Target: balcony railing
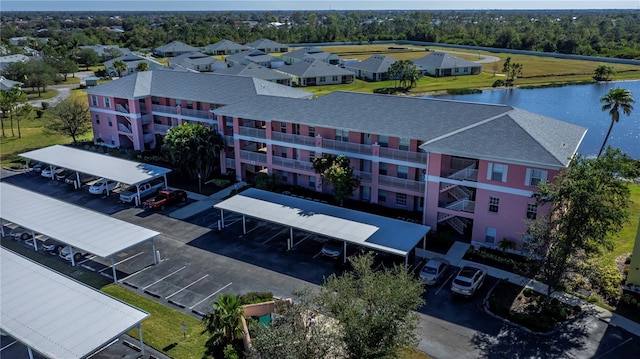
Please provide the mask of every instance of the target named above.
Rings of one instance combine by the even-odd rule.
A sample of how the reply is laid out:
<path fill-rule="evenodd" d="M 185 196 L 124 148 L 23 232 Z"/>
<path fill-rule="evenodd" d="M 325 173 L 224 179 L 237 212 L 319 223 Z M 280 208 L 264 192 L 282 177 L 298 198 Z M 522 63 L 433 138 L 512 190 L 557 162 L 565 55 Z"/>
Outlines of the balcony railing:
<path fill-rule="evenodd" d="M 155 112 L 165 113 L 172 114 L 177 114 L 177 110 L 176 107 L 160 105 L 153 105 L 152 107 L 152 111 Z"/>
<path fill-rule="evenodd" d="M 118 123 L 118 129 L 120 132 L 131 133 L 133 133 L 132 132 L 131 128 L 122 123 Z"/>
<path fill-rule="evenodd" d="M 378 180 L 380 185 L 406 190 L 410 191 L 423 193 L 425 186 L 424 182 L 421 182 L 405 179 L 388 176 L 383 175 L 379 175 Z"/>
<path fill-rule="evenodd" d="M 372 174 L 370 172 L 366 172 L 355 170 L 353 174 L 354 174 L 354 176 L 359 178 L 362 183 L 371 183 L 372 178 Z"/>
<path fill-rule="evenodd" d="M 267 164 L 267 158 L 266 154 L 259 153 L 248 151 L 240 151 L 240 158 L 244 160 L 247 160 L 252 162 L 252 164 L 257 163 Z"/>
<path fill-rule="evenodd" d="M 225 164 L 227 169 L 235 169 L 235 159 L 233 158 L 226 158 L 225 160 Z"/>
<path fill-rule="evenodd" d="M 473 213 L 475 210 L 475 202 L 467 199 L 462 199 L 449 204 L 444 207 L 444 208 L 455 211 L 468 212 Z"/>
<path fill-rule="evenodd" d="M 413 162 L 415 163 L 426 164 L 426 159 L 427 157 L 426 153 L 406 151 L 402 150 L 392 149 L 384 147 L 380 147 L 380 157 L 403 161 Z"/>
<path fill-rule="evenodd" d="M 224 137 L 225 145 L 229 147 L 235 146 L 234 145 L 234 137 L 232 136 L 226 135 L 222 136 Z"/>
<path fill-rule="evenodd" d="M 271 136 L 272 140 L 290 143 L 309 146 L 315 146 L 315 137 L 304 136 L 277 132 L 272 132 Z"/>
<path fill-rule="evenodd" d="M 155 131 L 163 133 L 167 133 L 167 132 L 172 126 L 167 125 L 155 124 L 154 123 L 154 127 Z"/>
<path fill-rule="evenodd" d="M 242 135 L 257 138 L 266 138 L 266 130 L 262 129 L 253 128 L 245 127 L 239 127 L 239 135 Z"/>
<path fill-rule="evenodd" d="M 281 157 L 274 156 L 272 159 L 272 165 L 277 166 L 305 171 L 310 172 L 314 172 L 313 165 L 309 162 L 291 159 Z"/>
<path fill-rule="evenodd" d="M 322 143 L 323 148 L 339 151 L 347 153 L 355 153 L 360 154 L 371 155 L 371 145 L 366 145 L 346 142 L 324 139 L 323 138 Z"/>
<path fill-rule="evenodd" d="M 128 106 L 128 104 L 125 104 L 124 106 L 120 104 L 116 104 L 116 109 L 119 113 L 120 112 L 128 114 L 130 113 Z"/>
<path fill-rule="evenodd" d="M 448 178 L 452 179 L 461 180 L 477 181 L 478 170 L 474 167 L 476 167 L 475 163 L 471 165 L 448 176 Z"/>
<path fill-rule="evenodd" d="M 144 115 L 142 115 L 141 120 L 142 125 L 147 124 L 151 123 L 152 119 L 152 115 L 148 114 Z"/>
<path fill-rule="evenodd" d="M 150 143 L 154 141 L 155 135 L 156 134 L 150 133 L 143 135 L 143 139 L 144 143 Z"/>
<path fill-rule="evenodd" d="M 209 119 L 209 112 L 200 110 L 196 110 L 184 108 L 181 109 L 181 115 L 186 116 L 200 118 L 205 119 Z"/>

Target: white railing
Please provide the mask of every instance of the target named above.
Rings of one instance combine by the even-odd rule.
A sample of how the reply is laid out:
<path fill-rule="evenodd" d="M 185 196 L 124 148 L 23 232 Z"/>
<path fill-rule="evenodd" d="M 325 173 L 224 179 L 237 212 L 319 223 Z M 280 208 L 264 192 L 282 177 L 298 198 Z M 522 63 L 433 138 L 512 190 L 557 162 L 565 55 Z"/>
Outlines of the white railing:
<path fill-rule="evenodd" d="M 309 146 L 315 146 L 315 138 L 313 137 L 289 134 L 278 132 L 271 132 L 271 138 L 272 140 L 290 143 Z"/>
<path fill-rule="evenodd" d="M 229 147 L 235 146 L 234 145 L 234 136 L 224 135 L 225 145 Z"/>
<path fill-rule="evenodd" d="M 238 134 L 241 135 L 257 138 L 266 138 L 266 130 L 262 129 L 245 127 L 239 127 L 239 131 Z"/>
<path fill-rule="evenodd" d="M 128 104 L 124 106 L 120 104 L 116 104 L 116 109 L 119 113 L 120 112 L 128 114 L 130 113 L 128 106 Z"/>
<path fill-rule="evenodd" d="M 118 123 L 118 130 L 122 132 L 131 133 L 133 133 L 132 132 L 131 128 L 122 123 Z"/>
<path fill-rule="evenodd" d="M 147 124 L 151 123 L 152 119 L 152 115 L 148 114 L 141 116 L 141 123 L 143 124 Z"/>
<path fill-rule="evenodd" d="M 454 202 L 446 206 L 445 208 L 450 210 L 464 212 L 469 212 L 473 213 L 475 209 L 475 202 L 467 199 L 463 199 Z"/>
<path fill-rule="evenodd" d="M 466 224 L 458 217 L 452 217 L 448 219 L 447 218 L 447 223 L 452 227 L 460 234 L 464 234 L 464 229 L 466 228 Z"/>
<path fill-rule="evenodd" d="M 274 156 L 272 159 L 272 165 L 277 166 L 305 171 L 310 172 L 314 172 L 313 165 L 309 162 L 291 159 L 281 157 Z"/>
<path fill-rule="evenodd" d="M 227 169 L 235 169 L 235 159 L 233 158 L 226 158 L 225 160 L 225 164 Z"/>
<path fill-rule="evenodd" d="M 144 143 L 149 143 L 154 141 L 155 135 L 156 134 L 150 133 L 149 134 L 145 134 L 143 135 L 143 139 Z"/>
<path fill-rule="evenodd" d="M 380 157 L 403 161 L 418 163 L 422 164 L 426 164 L 427 153 L 406 151 L 388 148 L 384 147 L 380 147 Z"/>
<path fill-rule="evenodd" d="M 371 145 L 366 145 L 339 141 L 324 139 L 322 141 L 322 147 L 328 149 L 344 152 L 345 154 L 350 153 L 355 153 L 360 154 L 371 155 Z"/>
<path fill-rule="evenodd" d="M 383 185 L 389 187 L 390 187 L 422 193 L 424 190 L 425 183 L 411 180 L 404 179 L 388 176 L 382 175 L 378 176 L 379 185 Z"/>
<path fill-rule="evenodd" d="M 177 110 L 176 107 L 160 105 L 153 105 L 152 107 L 152 111 L 155 112 L 165 113 L 172 114 L 177 114 Z"/>
<path fill-rule="evenodd" d="M 447 213 L 438 212 L 437 220 L 438 222 L 439 223 L 455 216 L 455 215 Z"/>
<path fill-rule="evenodd" d="M 184 108 L 181 109 L 181 114 L 184 116 L 194 117 L 199 118 L 208 119 L 209 117 L 209 112 L 200 110 L 196 110 Z"/>
<path fill-rule="evenodd" d="M 460 186 L 455 186 L 457 187 L 452 188 L 450 192 L 449 192 L 454 198 L 459 199 L 467 199 L 471 197 L 473 193 L 469 190 L 465 188 Z"/>
<path fill-rule="evenodd" d="M 372 175 L 370 172 L 366 172 L 355 170 L 354 170 L 353 175 L 354 173 L 354 176 L 358 177 L 362 183 L 371 183 L 372 179 Z"/>
<path fill-rule="evenodd" d="M 172 126 L 167 125 L 155 124 L 154 123 L 154 127 L 155 131 L 163 133 L 166 133 Z"/>
<path fill-rule="evenodd" d="M 248 151 L 240 151 L 240 158 L 244 160 L 247 160 L 253 162 L 257 162 L 265 164 L 267 163 L 267 158 L 265 154 Z"/>
<path fill-rule="evenodd" d="M 477 177 L 478 171 L 475 167 L 475 163 L 470 166 L 461 170 L 458 171 L 448 176 L 448 178 L 452 179 L 461 180 L 466 180 L 477 181 Z"/>

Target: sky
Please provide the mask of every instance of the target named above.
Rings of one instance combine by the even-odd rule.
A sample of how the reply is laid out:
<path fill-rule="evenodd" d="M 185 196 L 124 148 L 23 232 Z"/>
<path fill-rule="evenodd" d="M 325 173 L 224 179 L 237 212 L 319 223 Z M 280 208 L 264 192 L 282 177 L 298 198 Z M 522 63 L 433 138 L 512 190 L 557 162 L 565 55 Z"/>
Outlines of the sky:
<path fill-rule="evenodd" d="M 447 0 L 415 0 L 411 1 L 401 0 L 308 0 L 288 1 L 270 0 L 239 0 L 229 1 L 207 0 L 133 0 L 125 1 L 117 0 L 113 1 L 95 0 L 0 0 L 0 11 L 143 11 L 214 11 L 247 10 L 273 11 L 282 10 L 477 10 L 502 9 L 640 9 L 640 0 L 539 0 L 535 1 L 529 0 Z"/>

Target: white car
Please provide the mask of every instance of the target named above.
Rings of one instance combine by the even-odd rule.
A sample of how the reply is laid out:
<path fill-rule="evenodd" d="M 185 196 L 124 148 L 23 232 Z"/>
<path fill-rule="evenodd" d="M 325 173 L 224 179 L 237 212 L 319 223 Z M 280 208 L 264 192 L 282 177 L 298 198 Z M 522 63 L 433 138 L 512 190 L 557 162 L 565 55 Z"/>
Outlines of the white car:
<path fill-rule="evenodd" d="M 447 270 L 449 266 L 449 262 L 447 260 L 440 258 L 434 258 L 429 260 L 421 270 L 419 274 L 419 279 L 428 285 L 434 285 L 438 284 L 443 277 Z"/>
<path fill-rule="evenodd" d="M 112 191 L 117 187 L 121 184 L 120 183 L 115 181 L 103 178 L 100 178 L 99 180 L 92 184 L 89 188 L 89 192 L 93 194 L 105 194 Z"/>
<path fill-rule="evenodd" d="M 64 245 L 50 238 L 45 239 L 43 242 L 38 244 L 39 248 L 45 251 L 55 255 L 58 255 L 60 251 L 64 246 Z M 28 246 L 33 247 L 34 243 L 34 240 L 35 239 L 31 238 L 25 241 L 25 242 Z"/>
<path fill-rule="evenodd" d="M 451 290 L 453 293 L 468 297 L 472 296 L 482 285 L 487 274 L 487 269 L 481 266 L 468 264 L 463 267 L 453 281 L 451 286 Z"/>
<path fill-rule="evenodd" d="M 32 237 L 32 235 L 31 231 L 26 229 L 22 227 L 15 227 L 17 228 L 12 229 L 9 235 L 14 239 L 17 240 L 26 240 Z"/>
<path fill-rule="evenodd" d="M 70 262 L 72 258 L 71 253 L 71 247 L 69 246 L 65 246 L 60 250 L 59 255 L 60 257 Z M 74 248 L 73 253 L 73 258 L 75 262 L 76 263 L 82 260 L 87 254 L 87 252 L 84 252 L 76 248 Z"/>
<path fill-rule="evenodd" d="M 53 168 L 53 170 L 49 167 L 42 169 L 41 174 L 41 176 L 49 178 L 51 178 L 53 173 L 53 176 L 60 174 L 65 171 L 65 169 L 61 167 Z"/>

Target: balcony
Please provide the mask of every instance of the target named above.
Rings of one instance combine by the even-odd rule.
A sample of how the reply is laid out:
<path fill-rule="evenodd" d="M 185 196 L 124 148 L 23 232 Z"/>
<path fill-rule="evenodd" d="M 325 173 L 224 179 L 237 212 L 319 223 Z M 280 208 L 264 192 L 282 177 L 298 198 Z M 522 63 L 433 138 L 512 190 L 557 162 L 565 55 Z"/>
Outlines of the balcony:
<path fill-rule="evenodd" d="M 124 106 L 120 104 L 116 104 L 116 111 L 123 113 L 130 114 L 129 108 L 128 104 L 125 104 Z"/>
<path fill-rule="evenodd" d="M 143 135 L 143 139 L 144 143 L 149 143 L 153 142 L 155 138 L 155 134 L 151 133 L 148 133 Z"/>
<path fill-rule="evenodd" d="M 372 178 L 372 174 L 370 172 L 366 172 L 355 170 L 353 173 L 355 177 L 359 178 L 362 184 L 363 183 L 371 183 Z"/>
<path fill-rule="evenodd" d="M 343 152 L 346 154 L 349 153 L 354 153 L 358 154 L 371 155 L 371 145 L 366 145 L 347 142 L 324 139 L 322 141 L 322 145 L 324 149 L 328 149 Z"/>
<path fill-rule="evenodd" d="M 225 164 L 227 169 L 235 169 L 235 159 L 233 158 L 226 158 L 225 160 Z"/>
<path fill-rule="evenodd" d="M 224 137 L 225 145 L 228 147 L 233 147 L 234 145 L 234 137 L 232 136 L 226 135 L 222 136 Z"/>
<path fill-rule="evenodd" d="M 380 157 L 382 157 L 402 161 L 412 162 L 415 163 L 426 164 L 427 155 L 426 153 L 406 151 L 402 150 L 392 149 L 384 147 L 380 147 Z"/>
<path fill-rule="evenodd" d="M 169 129 L 173 127 L 168 125 L 154 124 L 154 128 L 156 132 L 158 132 L 166 134 Z"/>
<path fill-rule="evenodd" d="M 238 134 L 240 135 L 257 138 L 262 138 L 262 139 L 266 138 L 266 130 L 262 129 L 245 127 L 239 127 L 239 132 Z"/>
<path fill-rule="evenodd" d="M 311 162 L 297 160 L 280 157 L 275 156 L 271 158 L 273 166 L 277 166 L 292 169 L 300 170 L 308 172 L 313 172 L 315 171 Z"/>
<path fill-rule="evenodd" d="M 132 133 L 131 127 L 126 125 L 123 123 L 118 123 L 118 129 L 120 132 L 129 133 L 129 134 Z"/>
<path fill-rule="evenodd" d="M 458 180 L 477 181 L 478 171 L 475 164 L 473 164 L 461 170 L 459 170 L 447 176 L 447 178 L 452 179 Z"/>
<path fill-rule="evenodd" d="M 315 147 L 315 138 L 313 137 L 289 134 L 278 132 L 272 132 L 271 136 L 272 140 L 295 144 Z"/>
<path fill-rule="evenodd" d="M 142 125 L 147 124 L 151 123 L 152 119 L 152 115 L 148 114 L 144 115 L 142 115 L 141 120 Z"/>
<path fill-rule="evenodd" d="M 475 209 L 475 202 L 467 199 L 462 199 L 446 205 L 443 208 L 454 211 L 474 213 Z"/>
<path fill-rule="evenodd" d="M 243 160 L 251 161 L 251 164 L 260 163 L 266 165 L 267 161 L 267 157 L 266 154 L 259 153 L 255 152 L 241 150 L 240 153 L 240 158 Z"/>
<path fill-rule="evenodd" d="M 382 175 L 379 175 L 378 178 L 379 184 L 384 186 L 399 189 L 416 192 L 423 193 L 425 188 L 425 183 L 411 180 Z"/>
<path fill-rule="evenodd" d="M 196 110 L 184 108 L 182 108 L 181 111 L 182 116 L 187 116 L 192 117 L 205 119 L 209 119 L 209 113 L 208 111 Z"/>
<path fill-rule="evenodd" d="M 177 110 L 176 107 L 160 105 L 153 105 L 152 107 L 152 111 L 155 112 L 167 114 L 177 114 Z"/>

